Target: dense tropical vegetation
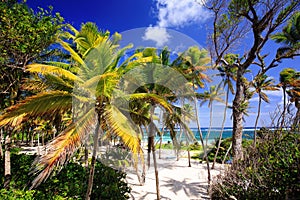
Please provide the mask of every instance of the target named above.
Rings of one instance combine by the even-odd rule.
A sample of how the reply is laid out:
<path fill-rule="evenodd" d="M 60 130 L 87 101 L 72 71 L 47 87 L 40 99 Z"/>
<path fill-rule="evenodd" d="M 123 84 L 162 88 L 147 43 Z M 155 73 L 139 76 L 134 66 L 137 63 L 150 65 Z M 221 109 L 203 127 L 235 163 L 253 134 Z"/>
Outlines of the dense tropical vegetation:
<path fill-rule="evenodd" d="M 63 18 L 58 14 L 53 14 L 51 8 L 35 12 L 22 3 L 12 0 L 0 2 L 0 114 L 1 170 L 1 183 L 0 198 L 51 199 L 67 198 L 72 199 L 129 199 L 130 187 L 124 182 L 126 174 L 106 166 L 97 159 L 107 157 L 107 165 L 121 168 L 131 163 L 137 174 L 140 184 L 144 184 L 147 171 L 146 166 L 150 167 L 151 152 L 155 171 L 157 199 L 161 199 L 157 165 L 155 135 L 161 137 L 168 131 L 178 160 L 182 144 L 182 134 L 185 136 L 189 158 L 191 148 L 199 148 L 194 134 L 189 127 L 190 121 L 196 121 L 203 152 L 201 158 L 206 162 L 208 181 L 212 198 L 265 199 L 295 199 L 299 190 L 299 169 L 300 81 L 300 71 L 296 70 L 298 66 L 282 69 L 278 77 L 269 77 L 267 73 L 280 65 L 284 59 L 290 59 L 300 55 L 300 22 L 299 1 L 272 0 L 267 2 L 256 0 L 206 1 L 205 7 L 213 13 L 213 20 L 209 51 L 194 46 L 174 56 L 168 48 L 140 47 L 136 49 L 130 44 L 124 47 L 119 46 L 123 35 L 101 30 L 92 22 L 84 23 L 79 30 L 68 24 L 63 24 Z M 263 102 L 271 103 L 266 92 L 281 89 L 283 93 L 283 106 L 276 111 L 270 125 L 273 129 L 257 129 Z M 249 102 L 257 94 L 258 101 L 253 140 L 243 140 L 243 122 L 249 111 Z M 221 130 L 214 147 L 207 148 L 213 121 L 213 105 L 215 101 L 224 105 L 224 114 L 221 126 Z M 225 176 L 220 176 L 215 180 L 211 180 L 210 169 L 215 167 L 216 162 L 222 163 L 233 158 L 233 165 L 225 172 Z M 210 127 L 205 139 L 202 134 L 199 117 L 201 113 L 199 107 L 208 105 L 210 112 L 209 121 Z M 223 134 L 228 108 L 232 111 L 233 137 L 225 140 Z M 37 146 L 37 155 L 33 156 L 24 155 L 11 151 L 12 147 L 23 147 L 25 146 Z M 127 159 L 115 163 L 111 155 L 116 152 L 103 152 L 104 148 L 115 150 Z M 273 54 L 265 53 L 268 43 L 275 41 L 281 45 Z M 215 75 L 220 77 L 222 82 L 212 85 L 210 76 L 206 74 L 207 70 L 214 71 Z M 240 44 L 244 44 L 245 37 L 252 37 L 253 43 L 243 47 L 244 52 L 236 51 Z M 145 133 L 147 138 L 147 160 L 141 143 Z M 154 113 L 158 109 L 163 113 L 160 119 Z M 156 120 L 161 120 L 162 128 L 158 126 Z M 159 148 L 167 145 L 160 143 Z M 256 76 L 248 76 L 250 72 Z M 229 98 L 233 97 L 232 105 Z M 212 168 L 208 162 L 213 162 Z"/>

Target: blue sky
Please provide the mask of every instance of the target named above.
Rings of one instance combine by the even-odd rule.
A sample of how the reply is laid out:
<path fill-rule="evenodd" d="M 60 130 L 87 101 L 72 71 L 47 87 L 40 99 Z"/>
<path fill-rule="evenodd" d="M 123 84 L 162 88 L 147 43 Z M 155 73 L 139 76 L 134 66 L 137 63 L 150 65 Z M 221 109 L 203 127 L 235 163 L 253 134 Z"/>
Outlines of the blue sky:
<path fill-rule="evenodd" d="M 79 30 L 81 24 L 90 21 L 96 23 L 101 30 L 108 30 L 112 33 L 116 32 L 123 33 L 124 42 L 132 42 L 138 46 L 140 42 L 145 45 L 151 45 L 159 47 L 166 45 L 170 46 L 173 51 L 183 51 L 176 48 L 186 46 L 197 45 L 201 47 L 206 47 L 207 30 L 211 24 L 210 14 L 198 3 L 194 0 L 130 0 L 126 1 L 118 0 L 103 1 L 89 0 L 81 1 L 77 0 L 73 1 L 53 0 L 27 0 L 27 4 L 34 9 L 39 6 L 45 8 L 49 5 L 53 6 L 55 12 L 59 12 L 64 18 L 66 22 L 71 24 Z M 259 125 L 264 126 L 268 126 L 270 117 L 278 105 L 282 105 L 282 91 L 267 92 L 271 100 L 270 104 L 263 103 L 263 107 L 260 120 Z M 268 74 L 278 80 L 279 72 L 285 67 L 291 67 L 299 70 L 300 58 L 293 60 L 285 61 L 277 68 L 273 70 Z M 258 101 L 256 95 L 251 101 L 249 112 L 249 117 L 245 117 L 246 121 L 245 126 L 254 126 Z M 224 106 L 219 103 L 215 103 L 213 126 L 220 126 L 222 121 L 223 112 Z M 203 127 L 209 126 L 209 111 L 206 104 L 200 110 L 200 119 Z M 279 46 L 271 43 L 266 50 L 274 53 L 274 50 Z M 230 117 L 231 113 L 229 109 L 226 126 L 233 126 Z M 255 73 L 249 75 L 250 77 L 255 75 Z"/>

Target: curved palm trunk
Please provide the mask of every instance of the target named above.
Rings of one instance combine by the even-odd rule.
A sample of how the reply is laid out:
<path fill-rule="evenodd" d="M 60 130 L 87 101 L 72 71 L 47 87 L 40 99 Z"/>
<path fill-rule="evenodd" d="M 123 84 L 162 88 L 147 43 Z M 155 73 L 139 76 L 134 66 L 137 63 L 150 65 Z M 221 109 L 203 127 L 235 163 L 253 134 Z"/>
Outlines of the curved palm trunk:
<path fill-rule="evenodd" d="M 232 147 L 232 142 L 231 142 L 229 147 L 226 152 L 222 161 L 222 165 L 224 165 L 226 158 L 228 154 Z"/>
<path fill-rule="evenodd" d="M 198 99 L 194 98 L 195 110 L 196 118 L 197 126 L 199 133 L 201 142 L 203 149 L 205 155 L 206 153 L 206 147 L 205 147 L 202 133 L 199 119 L 198 114 L 198 107 L 197 100 Z M 208 174 L 208 186 L 210 186 L 211 178 L 210 169 L 208 157 L 206 156 L 207 169 L 208 171 L 207 170 Z"/>
<path fill-rule="evenodd" d="M 220 133 L 219 138 L 217 149 L 215 154 L 212 166 L 212 169 L 214 169 L 216 161 L 218 155 L 222 140 L 222 137 L 225 125 L 227 114 L 228 99 L 229 95 L 229 87 L 227 90 L 225 102 L 224 114 L 223 117 L 221 129 Z"/>
<path fill-rule="evenodd" d="M 254 139 L 253 144 L 255 148 L 257 137 L 257 129 L 258 121 L 260 116 L 261 108 L 261 97 L 259 93 L 259 99 L 257 115 L 255 123 Z"/>
<path fill-rule="evenodd" d="M 210 110 L 210 121 L 208 133 L 207 133 L 205 141 L 205 146 L 208 147 L 208 139 L 210 136 L 212 125 L 212 114 L 213 110 L 212 105 L 211 103 Z M 203 161 L 206 156 L 207 158 L 207 153 L 208 153 L 209 152 L 204 153 L 203 158 Z"/>
<path fill-rule="evenodd" d="M 90 200 L 93 186 L 94 173 L 95 169 L 97 154 L 98 147 L 98 143 L 100 132 L 101 131 L 102 131 L 100 127 L 100 122 L 97 122 L 97 123 L 93 140 L 93 152 L 91 161 L 91 165 L 89 175 L 88 186 L 86 196 L 86 200 Z"/>
<path fill-rule="evenodd" d="M 156 188 L 157 200 L 160 200 L 160 194 L 159 181 L 157 165 L 156 159 L 155 148 L 154 142 L 155 130 L 155 125 L 153 121 L 153 117 L 152 117 L 154 113 L 155 108 L 153 105 L 150 111 L 150 117 L 151 121 L 149 125 L 149 131 L 151 140 L 150 141 L 153 159 L 153 163 L 155 171 Z"/>

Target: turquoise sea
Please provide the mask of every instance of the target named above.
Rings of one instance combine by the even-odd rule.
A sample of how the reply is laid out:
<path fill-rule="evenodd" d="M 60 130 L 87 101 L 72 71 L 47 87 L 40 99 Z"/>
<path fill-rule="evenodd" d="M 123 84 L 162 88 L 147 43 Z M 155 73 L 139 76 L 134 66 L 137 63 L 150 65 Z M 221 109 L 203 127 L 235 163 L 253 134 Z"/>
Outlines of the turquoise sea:
<path fill-rule="evenodd" d="M 221 128 L 211 128 L 210 133 L 208 138 L 209 142 L 210 143 L 214 141 L 218 138 L 221 131 Z M 255 129 L 252 127 L 245 127 L 243 131 L 243 138 L 248 139 L 253 139 L 254 131 Z M 171 137 L 170 136 L 170 132 L 169 130 L 165 130 L 164 133 L 162 140 L 163 138 L 163 143 L 167 143 L 172 141 Z M 232 128 L 227 128 L 229 127 L 225 128 L 224 128 L 222 136 L 224 137 L 222 138 L 227 138 L 232 137 Z M 176 129 L 177 134 L 175 135 L 179 136 L 176 138 L 180 141 L 186 141 L 186 136 L 184 132 L 181 134 L 181 138 L 179 138 L 180 133 L 180 129 Z M 192 131 L 195 137 L 200 144 L 200 136 L 199 132 L 197 128 L 191 128 Z M 209 132 L 209 128 L 201 128 L 201 130 L 204 140 L 205 140 Z M 147 135 L 144 135 L 144 136 L 143 140 L 146 141 L 147 139 Z M 159 135 L 156 135 L 156 136 L 155 140 L 158 141 L 159 139 Z"/>

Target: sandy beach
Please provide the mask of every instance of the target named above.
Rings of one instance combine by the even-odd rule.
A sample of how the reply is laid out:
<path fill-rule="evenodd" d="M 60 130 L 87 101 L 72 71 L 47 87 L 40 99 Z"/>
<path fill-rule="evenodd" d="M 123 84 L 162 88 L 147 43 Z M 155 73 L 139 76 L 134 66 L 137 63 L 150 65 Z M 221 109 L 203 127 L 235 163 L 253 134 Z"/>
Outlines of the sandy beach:
<path fill-rule="evenodd" d="M 160 188 L 161 199 L 168 200 L 192 200 L 209 199 L 207 191 L 207 170 L 206 163 L 199 163 L 199 161 L 191 160 L 191 167 L 188 167 L 188 160 L 186 157 L 186 152 L 182 152 L 180 160 L 177 162 L 173 150 L 164 150 L 161 159 L 157 159 L 158 161 L 158 169 Z M 127 180 L 129 184 L 132 189 L 130 199 L 135 200 L 152 200 L 156 199 L 155 177 L 153 165 L 147 170 L 145 185 L 141 186 L 140 187 L 138 179 L 135 173 L 128 173 Z M 222 165 L 218 164 L 215 169 L 211 171 L 212 178 L 213 177 L 220 174 L 221 166 Z M 158 158 L 158 151 L 156 151 L 157 155 Z"/>

